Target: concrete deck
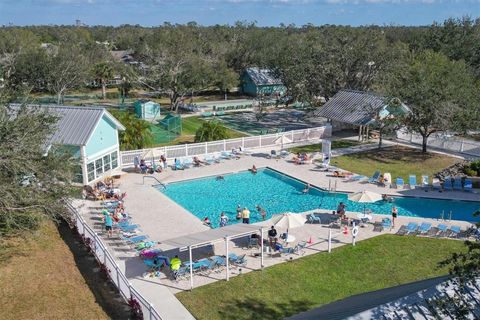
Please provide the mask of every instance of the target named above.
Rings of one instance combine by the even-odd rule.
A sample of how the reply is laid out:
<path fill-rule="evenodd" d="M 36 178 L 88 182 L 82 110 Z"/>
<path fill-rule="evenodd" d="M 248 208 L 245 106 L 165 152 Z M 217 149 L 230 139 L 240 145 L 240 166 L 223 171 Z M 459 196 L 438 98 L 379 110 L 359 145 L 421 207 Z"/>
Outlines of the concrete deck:
<path fill-rule="evenodd" d="M 366 190 L 393 195 L 480 201 L 480 195 L 476 193 L 450 192 L 426 192 L 420 189 L 408 190 L 401 190 L 385 188 L 374 185 L 355 182 L 345 182 L 341 179 L 328 177 L 329 173 L 319 171 L 314 164 L 296 165 L 287 159 L 274 160 L 265 158 L 270 150 L 260 150 L 249 156 L 244 156 L 238 160 L 226 160 L 222 163 L 179 171 L 168 170 L 159 174 L 155 172 L 154 177 L 165 183 L 241 171 L 251 168 L 254 164 L 258 167 L 270 167 L 313 185 L 326 189 L 336 181 L 336 190 L 343 192 L 353 192 Z M 150 239 L 160 242 L 209 229 L 197 218 L 151 186 L 157 183 L 154 179 L 143 179 L 143 175 L 131 173 L 123 176 L 119 181 L 122 192 L 127 192 L 125 205 L 133 223 L 140 224 L 142 233 L 149 235 Z M 174 293 L 191 288 L 189 280 L 174 281 L 164 273 L 159 277 L 151 277 L 145 274 L 147 268 L 137 256 L 136 252 L 117 238 L 107 239 L 102 230 L 99 203 L 85 201 L 77 204 L 89 224 L 102 235 L 113 255 L 131 283 L 152 303 L 164 319 L 189 319 L 193 318 L 181 303 L 175 298 Z M 329 229 L 323 225 L 313 225 L 307 224 L 299 228 L 291 229 L 289 233 L 296 237 L 296 242 L 312 240 L 304 252 L 307 255 L 326 251 Z M 259 249 L 246 249 L 246 239 L 237 239 L 230 242 L 230 252 L 247 255 L 247 266 L 242 268 L 232 268 L 230 272 L 231 276 L 260 269 L 260 258 L 252 256 Z M 225 244 L 220 242 L 212 246 L 194 250 L 193 255 L 195 260 L 213 254 L 225 255 Z M 199 275 L 194 277 L 194 286 L 200 286 L 225 278 L 225 271 L 204 276 Z M 413 221 L 431 221 L 433 226 L 439 223 L 434 219 L 404 217 L 400 216 L 396 221 L 396 228 L 382 232 L 395 233 L 400 225 Z M 265 267 L 301 257 L 295 254 L 276 258 L 265 255 Z M 357 239 L 359 241 L 381 234 L 373 231 L 373 225 L 368 226 L 360 229 Z M 352 239 L 351 235 L 344 235 L 340 233 L 332 244 L 333 248 L 351 243 Z M 168 256 L 179 253 L 181 260 L 188 260 L 188 252 L 180 252 L 170 247 L 162 248 L 161 242 L 158 247 L 167 251 Z M 461 221 L 452 221 L 451 224 L 467 227 L 469 223 Z M 257 224 L 259 228 L 269 226 L 269 221 Z M 384 216 L 374 215 L 376 221 L 380 221 Z M 346 212 L 351 217 L 356 217 L 356 212 Z M 314 212 L 327 212 L 320 210 L 314 210 Z"/>

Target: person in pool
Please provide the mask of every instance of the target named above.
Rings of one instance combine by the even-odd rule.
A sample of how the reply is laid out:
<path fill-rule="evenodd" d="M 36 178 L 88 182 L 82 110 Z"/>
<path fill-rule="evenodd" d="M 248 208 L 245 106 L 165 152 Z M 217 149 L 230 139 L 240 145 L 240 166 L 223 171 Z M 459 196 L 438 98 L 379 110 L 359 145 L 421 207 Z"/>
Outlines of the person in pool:
<path fill-rule="evenodd" d="M 236 217 L 237 220 L 240 220 L 242 217 L 242 209 L 240 205 L 237 205 L 236 212 L 237 212 Z"/>
<path fill-rule="evenodd" d="M 257 169 L 255 165 L 253 165 L 251 169 L 248 170 L 253 174 L 256 174 L 257 173 Z"/>
<path fill-rule="evenodd" d="M 220 227 L 225 227 L 227 224 L 229 219 L 228 218 L 223 211 L 222 213 L 221 211 L 220 220 Z"/>
<path fill-rule="evenodd" d="M 303 190 L 302 191 L 303 194 L 307 194 L 309 191 L 311 187 L 311 186 L 308 182 L 307 184 Z"/>
<path fill-rule="evenodd" d="M 262 216 L 262 220 L 265 221 L 266 216 L 266 212 L 264 208 L 263 208 L 259 205 L 257 205 L 256 208 L 258 212 Z"/>
<path fill-rule="evenodd" d="M 211 223 L 208 217 L 205 217 L 203 221 L 203 225 L 204 224 L 207 226 L 211 227 Z"/>

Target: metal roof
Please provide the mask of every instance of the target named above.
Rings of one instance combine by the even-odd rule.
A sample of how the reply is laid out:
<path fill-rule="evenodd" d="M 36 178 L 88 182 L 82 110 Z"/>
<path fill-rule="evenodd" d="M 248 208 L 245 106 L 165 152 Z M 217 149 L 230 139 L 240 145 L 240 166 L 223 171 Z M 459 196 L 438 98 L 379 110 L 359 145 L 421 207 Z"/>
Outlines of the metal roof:
<path fill-rule="evenodd" d="M 258 232 L 262 227 L 258 225 L 242 224 L 235 224 L 224 227 L 213 229 L 184 236 L 172 239 L 167 240 L 160 242 L 164 245 L 169 246 L 173 248 L 177 248 L 181 251 L 187 250 L 189 246 L 195 247 L 199 247 L 221 241 L 223 241 L 225 237 L 235 238 L 247 235 Z"/>
<path fill-rule="evenodd" d="M 245 72 L 252 80 L 256 85 L 281 85 L 283 84 L 281 80 L 276 77 L 271 70 L 267 69 L 261 69 L 257 67 L 249 67 L 251 68 L 246 68 Z"/>
<path fill-rule="evenodd" d="M 93 132 L 103 116 L 105 115 L 111 120 L 118 130 L 125 130 L 122 124 L 116 120 L 104 107 L 82 106 L 69 106 L 47 105 L 27 105 L 32 108 L 36 107 L 45 108 L 47 112 L 59 117 L 58 121 L 56 125 L 56 130 L 50 138 L 46 142 L 46 146 L 54 144 L 58 144 L 75 145 L 79 146 L 86 145 Z M 20 107 L 20 105 L 12 105 L 12 107 Z"/>
<path fill-rule="evenodd" d="M 313 116 L 328 118 L 335 121 L 357 125 L 365 125 L 373 121 L 375 116 L 386 104 L 384 97 L 371 93 L 361 91 L 349 90 L 341 90 L 323 105 L 313 112 Z"/>

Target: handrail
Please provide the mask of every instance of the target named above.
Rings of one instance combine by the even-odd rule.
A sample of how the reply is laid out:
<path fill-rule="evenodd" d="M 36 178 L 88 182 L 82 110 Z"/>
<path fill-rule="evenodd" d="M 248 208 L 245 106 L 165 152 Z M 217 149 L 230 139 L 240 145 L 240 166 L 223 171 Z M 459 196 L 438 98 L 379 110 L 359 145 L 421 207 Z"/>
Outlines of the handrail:
<path fill-rule="evenodd" d="M 81 231 L 84 235 L 86 230 L 93 238 L 93 241 L 95 248 L 93 252 L 97 261 L 105 263 L 107 258 L 112 265 L 116 273 L 115 275 L 117 283 L 111 274 L 110 276 L 111 282 L 116 286 L 124 300 L 128 303 L 128 299 L 131 297 L 135 297 L 139 303 L 143 306 L 143 310 L 149 314 L 147 316 L 144 312 L 144 319 L 162 320 L 162 318 L 154 307 L 152 303 L 148 300 L 135 288 L 131 285 L 128 279 L 121 270 L 116 261 L 109 252 L 102 240 L 90 226 L 85 221 L 78 211 L 69 201 L 65 201 L 66 205 L 68 209 L 75 219 L 75 224 L 78 229 L 78 222 L 82 227 Z M 120 283 L 120 278 L 128 288 L 128 292 L 124 292 Z M 101 258 L 97 253 L 97 249 L 98 247 L 101 251 L 103 255 Z"/>
<path fill-rule="evenodd" d="M 155 177 L 154 176 L 150 176 L 144 175 L 143 178 L 143 185 L 144 183 L 144 179 L 147 178 L 151 178 L 156 180 L 159 184 L 159 185 L 163 186 L 164 189 L 166 189 L 166 185 L 160 181 Z"/>

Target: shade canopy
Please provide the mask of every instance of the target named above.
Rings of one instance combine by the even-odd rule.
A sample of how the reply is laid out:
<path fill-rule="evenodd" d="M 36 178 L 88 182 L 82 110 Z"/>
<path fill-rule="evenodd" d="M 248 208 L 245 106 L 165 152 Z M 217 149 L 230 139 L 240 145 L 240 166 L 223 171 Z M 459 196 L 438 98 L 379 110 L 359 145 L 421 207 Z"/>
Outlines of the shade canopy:
<path fill-rule="evenodd" d="M 348 199 L 351 201 L 362 203 L 371 203 L 376 202 L 380 200 L 382 200 L 382 196 L 380 194 L 373 192 L 363 190 L 365 191 L 355 193 L 348 195 Z"/>
<path fill-rule="evenodd" d="M 270 220 L 272 225 L 276 226 L 275 227 L 287 229 L 303 226 L 305 224 L 306 220 L 301 214 L 297 214 L 288 212 L 287 213 L 279 214 L 273 216 Z"/>

